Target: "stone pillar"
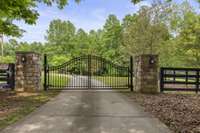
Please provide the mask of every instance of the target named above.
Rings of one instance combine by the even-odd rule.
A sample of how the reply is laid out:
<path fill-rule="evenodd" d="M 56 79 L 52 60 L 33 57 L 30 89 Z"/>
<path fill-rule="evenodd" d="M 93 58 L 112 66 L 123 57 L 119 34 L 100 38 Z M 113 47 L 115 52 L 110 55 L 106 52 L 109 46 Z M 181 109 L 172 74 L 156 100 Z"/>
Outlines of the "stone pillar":
<path fill-rule="evenodd" d="M 144 93 L 157 93 L 159 92 L 158 83 L 158 55 L 138 55 L 140 56 L 136 56 L 134 62 L 135 60 L 134 67 L 135 78 L 134 83 L 134 91 Z"/>
<path fill-rule="evenodd" d="M 16 91 L 28 91 L 32 92 L 37 91 L 42 89 L 41 86 L 41 65 L 40 63 L 41 59 L 40 54 L 33 52 L 16 52 L 16 66 L 15 64 L 16 70 L 15 83 L 15 87 Z"/>

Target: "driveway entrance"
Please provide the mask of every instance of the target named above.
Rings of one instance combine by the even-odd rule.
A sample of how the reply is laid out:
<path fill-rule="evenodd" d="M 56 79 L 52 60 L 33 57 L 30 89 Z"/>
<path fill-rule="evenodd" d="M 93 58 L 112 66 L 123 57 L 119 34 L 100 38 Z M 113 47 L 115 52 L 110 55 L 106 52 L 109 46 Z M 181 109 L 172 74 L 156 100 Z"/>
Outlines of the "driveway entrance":
<path fill-rule="evenodd" d="M 1 132 L 6 133 L 170 133 L 167 127 L 159 121 L 159 120 L 144 112 L 142 108 L 136 104 L 133 100 L 129 99 L 124 93 L 129 93 L 131 92 L 123 92 L 123 93 L 108 91 L 110 92 L 102 91 L 85 91 L 64 91 L 54 99 L 43 106 L 24 119 L 20 121 L 15 124 L 8 127 Z"/>

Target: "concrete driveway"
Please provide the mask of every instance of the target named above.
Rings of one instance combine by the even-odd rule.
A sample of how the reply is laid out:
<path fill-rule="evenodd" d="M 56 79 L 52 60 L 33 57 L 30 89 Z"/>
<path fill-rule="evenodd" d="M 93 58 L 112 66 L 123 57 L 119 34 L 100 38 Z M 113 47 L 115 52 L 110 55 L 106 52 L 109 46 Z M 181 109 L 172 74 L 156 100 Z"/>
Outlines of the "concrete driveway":
<path fill-rule="evenodd" d="M 94 91 L 64 91 L 54 99 L 43 106 L 22 120 L 13 125 L 12 125 L 0 132 L 5 133 L 170 133 L 169 129 L 157 119 L 148 114 L 143 111 L 143 109 L 122 93 L 118 92 Z"/>

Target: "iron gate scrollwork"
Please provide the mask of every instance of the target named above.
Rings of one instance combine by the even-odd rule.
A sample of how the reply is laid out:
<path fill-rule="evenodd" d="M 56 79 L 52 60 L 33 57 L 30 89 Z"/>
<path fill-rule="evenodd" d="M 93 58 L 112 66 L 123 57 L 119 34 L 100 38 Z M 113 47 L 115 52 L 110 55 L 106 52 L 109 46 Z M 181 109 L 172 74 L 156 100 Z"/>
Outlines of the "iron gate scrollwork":
<path fill-rule="evenodd" d="M 133 85 L 133 74 L 132 57 L 130 61 L 130 66 L 124 67 L 126 66 L 120 66 L 109 61 L 101 57 L 90 55 L 78 57 L 74 58 L 67 62 L 58 66 L 49 66 L 47 63 L 47 57 L 45 54 L 44 61 L 44 86 L 45 90 L 52 89 L 131 89 L 132 91 Z"/>

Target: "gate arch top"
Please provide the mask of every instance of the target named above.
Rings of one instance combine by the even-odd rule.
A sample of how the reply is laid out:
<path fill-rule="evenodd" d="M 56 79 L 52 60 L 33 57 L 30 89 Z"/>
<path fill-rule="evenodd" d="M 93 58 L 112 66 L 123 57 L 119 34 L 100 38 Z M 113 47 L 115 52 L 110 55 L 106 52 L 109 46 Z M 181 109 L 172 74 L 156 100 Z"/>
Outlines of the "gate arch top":
<path fill-rule="evenodd" d="M 58 69 L 66 66 L 71 64 L 75 62 L 86 60 L 88 60 L 90 58 L 91 60 L 95 60 L 103 63 L 107 63 L 115 67 L 127 69 L 129 66 L 121 66 L 115 63 L 113 63 L 113 62 L 106 59 L 102 57 L 94 55 L 81 55 L 83 56 L 75 57 L 73 58 L 68 61 L 65 62 L 65 63 L 55 66 L 49 66 L 49 69 Z"/>

